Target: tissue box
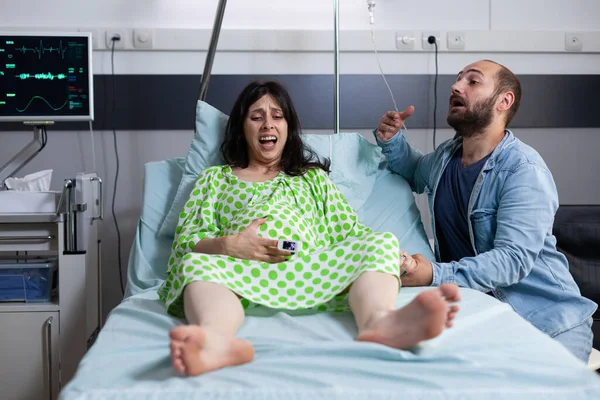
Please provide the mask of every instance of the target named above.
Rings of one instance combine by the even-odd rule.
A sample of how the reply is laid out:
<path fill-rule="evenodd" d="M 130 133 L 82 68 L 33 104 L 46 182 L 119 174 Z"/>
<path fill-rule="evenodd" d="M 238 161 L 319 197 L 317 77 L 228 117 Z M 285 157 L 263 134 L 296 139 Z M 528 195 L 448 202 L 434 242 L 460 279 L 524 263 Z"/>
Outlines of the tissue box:
<path fill-rule="evenodd" d="M 55 191 L 43 192 L 3 190 L 5 191 L 0 191 L 0 214 L 19 213 L 53 213 L 55 212 L 60 193 Z"/>

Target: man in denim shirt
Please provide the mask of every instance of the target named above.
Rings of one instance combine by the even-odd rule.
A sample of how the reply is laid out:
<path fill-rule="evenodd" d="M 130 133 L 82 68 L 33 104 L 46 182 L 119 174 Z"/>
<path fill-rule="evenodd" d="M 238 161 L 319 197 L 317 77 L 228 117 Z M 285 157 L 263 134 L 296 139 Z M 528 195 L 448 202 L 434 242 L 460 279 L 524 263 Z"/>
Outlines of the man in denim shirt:
<path fill-rule="evenodd" d="M 490 294 L 512 306 L 514 310 L 539 329 L 560 342 L 576 356 L 587 362 L 592 345 L 591 317 L 597 307 L 595 303 L 583 297 L 569 271 L 567 260 L 556 248 L 556 240 L 552 233 L 554 216 L 559 204 L 557 191 L 551 173 L 542 158 L 536 151 L 519 140 L 506 128 L 518 110 L 521 94 L 520 83 L 516 76 L 502 65 L 486 60 L 469 65 L 459 72 L 452 88 L 447 121 L 456 131 L 455 137 L 443 143 L 433 152 L 425 155 L 407 143 L 405 136 L 400 132 L 405 120 L 415 111 L 412 106 L 401 112 L 388 112 L 383 116 L 375 134 L 392 171 L 404 177 L 416 193 L 427 193 L 435 242 L 436 262 L 430 262 L 421 255 L 413 255 L 418 266 L 402 277 L 403 286 L 424 286 L 452 282 Z"/>

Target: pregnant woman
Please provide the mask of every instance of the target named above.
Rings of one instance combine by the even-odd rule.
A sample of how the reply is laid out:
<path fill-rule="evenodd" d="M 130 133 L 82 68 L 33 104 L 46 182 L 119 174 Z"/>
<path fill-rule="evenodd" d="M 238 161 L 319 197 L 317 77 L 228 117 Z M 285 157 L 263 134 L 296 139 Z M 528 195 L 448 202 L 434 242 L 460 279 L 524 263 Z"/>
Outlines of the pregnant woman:
<path fill-rule="evenodd" d="M 209 167 L 200 174 L 188 201 L 181 212 L 164 283 L 158 291 L 170 314 L 186 318 L 188 323 L 170 331 L 172 363 L 176 370 L 187 375 L 196 375 L 221 368 L 250 362 L 255 354 L 250 342 L 234 337 L 244 320 L 244 308 L 260 305 L 281 310 L 352 311 L 358 327 L 357 340 L 374 342 L 400 349 L 405 349 L 440 334 L 445 327 L 450 327 L 458 307 L 447 303 L 459 301 L 458 286 L 446 284 L 420 294 L 409 304 L 396 311 L 395 302 L 401 284 L 400 270 L 415 268 L 415 261 L 409 255 L 399 259 L 399 243 L 392 233 L 374 232 L 359 221 L 355 212 L 328 176 L 329 163 L 320 161 L 302 142 L 298 118 L 288 93 L 279 83 L 270 82 L 251 82 L 240 94 L 232 110 L 221 149 L 225 165 Z M 297 246 L 293 253 L 277 245 L 283 240 Z"/>

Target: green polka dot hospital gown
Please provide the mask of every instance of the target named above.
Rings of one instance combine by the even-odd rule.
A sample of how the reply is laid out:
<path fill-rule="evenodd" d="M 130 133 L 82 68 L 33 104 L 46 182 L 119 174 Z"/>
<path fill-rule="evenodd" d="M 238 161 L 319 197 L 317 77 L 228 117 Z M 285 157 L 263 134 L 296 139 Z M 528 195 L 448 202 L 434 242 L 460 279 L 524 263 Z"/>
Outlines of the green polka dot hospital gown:
<path fill-rule="evenodd" d="M 192 281 L 207 281 L 223 285 L 240 296 L 244 308 L 260 305 L 280 310 L 300 310 L 341 311 L 349 309 L 347 295 L 341 295 L 363 272 L 370 271 L 388 273 L 399 279 L 399 243 L 393 234 L 374 232 L 359 221 L 355 212 L 325 172 L 319 168 L 312 169 L 301 176 L 290 176 L 282 172 L 274 179 L 264 182 L 246 182 L 236 177 L 229 165 L 206 168 L 199 176 L 189 198 L 180 215 L 167 270 L 167 277 L 159 290 L 159 296 L 166 304 L 168 313 L 183 318 L 183 288 Z M 272 263 L 237 259 L 230 256 L 195 253 L 191 250 L 200 239 L 238 234 L 256 219 L 265 217 L 269 219 L 256 230 L 259 237 L 300 241 L 302 249 L 283 263 Z"/>

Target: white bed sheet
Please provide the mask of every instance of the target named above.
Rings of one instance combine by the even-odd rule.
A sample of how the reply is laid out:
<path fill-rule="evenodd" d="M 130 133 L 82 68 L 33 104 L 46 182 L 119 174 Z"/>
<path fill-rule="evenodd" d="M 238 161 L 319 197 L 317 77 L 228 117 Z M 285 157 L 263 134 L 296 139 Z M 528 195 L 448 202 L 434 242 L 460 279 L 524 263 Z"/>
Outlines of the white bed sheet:
<path fill-rule="evenodd" d="M 330 400 L 374 399 L 509 399 L 513 400 L 556 399 L 599 399 L 600 378 L 559 344 L 534 328 L 504 304 L 489 296 L 469 289 L 461 289 L 463 300 L 454 327 L 410 351 L 394 350 L 381 345 L 353 341 L 356 330 L 351 313 L 339 313 L 296 316 L 259 309 L 246 319 L 239 336 L 252 342 L 256 349 L 256 360 L 249 364 L 213 372 L 197 377 L 180 377 L 170 365 L 168 331 L 182 321 L 169 317 L 153 289 L 127 299 L 112 312 L 97 341 L 82 361 L 75 377 L 61 393 L 63 400 L 120 399 L 213 399 L 226 400 L 291 399 Z M 407 304 L 422 288 L 402 288 L 396 305 Z"/>

